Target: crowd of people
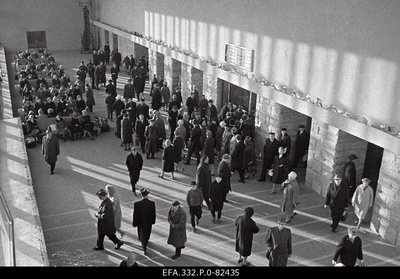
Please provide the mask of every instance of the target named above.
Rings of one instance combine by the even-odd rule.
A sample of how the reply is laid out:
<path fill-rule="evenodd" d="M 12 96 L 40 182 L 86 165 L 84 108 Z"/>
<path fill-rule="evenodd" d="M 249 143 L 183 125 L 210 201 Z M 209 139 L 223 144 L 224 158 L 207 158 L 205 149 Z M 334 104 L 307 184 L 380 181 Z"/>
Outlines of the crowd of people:
<path fill-rule="evenodd" d="M 26 135 L 37 136 L 33 131 L 38 126 L 34 124 L 39 117 L 56 117 L 57 129 L 64 140 L 81 138 L 87 135 L 93 139 L 93 127 L 85 126 L 95 122 L 93 112 L 94 103 L 93 90 L 103 86 L 107 96 L 104 101 L 107 111 L 107 118 L 116 123 L 115 135 L 124 149 L 131 152 L 127 155 L 126 163 L 134 196 L 139 190 L 142 200 L 134 204 L 134 216 L 132 226 L 137 227 L 139 240 L 146 255 L 152 225 L 156 223 L 155 203 L 148 199 L 149 190 L 136 188 L 144 162 L 142 154 L 150 161 L 160 152 L 161 166 L 160 178 L 164 178 L 165 173 L 169 173 L 174 181 L 174 172 L 184 172 L 184 165 L 190 165 L 193 159 L 197 167 L 186 198 L 191 227 L 195 232 L 203 213 L 203 206 L 207 207 L 215 224 L 220 223 L 224 204 L 231 189 L 232 174 L 237 170 L 241 184 L 257 173 L 257 157 L 255 151 L 255 115 L 244 106 L 227 103 L 218 111 L 212 99 L 208 99 L 193 86 L 189 97 L 183 101 L 180 84 L 172 90 L 162 76 L 151 79 L 150 105 L 146 104 L 144 93 L 145 84 L 148 77 L 148 64 L 143 56 L 137 63 L 133 55 L 122 60 L 117 49 L 110 53 L 108 43 L 104 48 L 93 52 L 92 59 L 86 64 L 82 61 L 77 72 L 75 82 L 71 81 L 62 66 L 51 62 L 42 69 L 35 88 L 29 81 L 33 66 L 29 62 L 19 75 L 24 110 L 26 114 Z M 292 150 L 291 139 L 284 126 L 278 136 L 271 131 L 263 147 L 262 169 L 259 181 L 265 181 L 268 176 L 273 186 L 271 194 L 282 192 L 281 212 L 283 217 L 279 218 L 277 226 L 269 229 L 266 236 L 267 252 L 270 266 L 287 266 L 288 257 L 292 254 L 291 230 L 285 227 L 296 215 L 295 209 L 298 205 L 299 187 L 296 181 L 297 174 L 292 170 L 307 157 L 309 134 L 301 124 L 296 139 L 294 162 L 290 162 L 289 155 Z M 99 211 L 95 215 L 98 219 L 98 238 L 95 250 L 103 250 L 104 237 L 108 236 L 118 249 L 122 246 L 121 213 L 118 196 L 113 185 L 102 188 L 96 193 L 102 201 Z M 370 194 L 367 177 L 363 181 L 363 186 L 354 191 L 354 196 L 350 198 L 346 187 L 339 179 L 339 174 L 329 188 L 325 205 L 331 209 L 333 233 L 350 203 L 358 207 L 358 229 L 371 202 L 365 202 L 364 193 Z M 255 209 L 248 207 L 236 221 L 236 250 L 239 254 L 238 262 L 246 266 L 250 264 L 247 259 L 251 254 L 253 234 L 258 233 L 259 228 L 252 218 Z M 186 212 L 180 201 L 174 200 L 166 217 L 170 226 L 167 243 L 175 247 L 174 259 L 179 258 L 187 240 L 186 229 Z M 118 74 L 122 66 L 129 77 L 122 94 L 118 94 L 117 86 Z M 111 58 L 112 65 L 110 72 L 111 78 L 106 82 L 105 74 Z M 62 124 L 64 116 L 72 116 L 70 125 Z M 52 77 L 51 89 L 43 76 Z M 50 160 L 51 171 L 53 175 L 55 163 Z M 362 253 L 358 252 L 357 257 L 362 261 Z M 337 251 L 333 263 L 337 262 Z M 120 239 L 115 235 L 119 231 Z M 51 136 L 46 136 L 46 142 Z"/>

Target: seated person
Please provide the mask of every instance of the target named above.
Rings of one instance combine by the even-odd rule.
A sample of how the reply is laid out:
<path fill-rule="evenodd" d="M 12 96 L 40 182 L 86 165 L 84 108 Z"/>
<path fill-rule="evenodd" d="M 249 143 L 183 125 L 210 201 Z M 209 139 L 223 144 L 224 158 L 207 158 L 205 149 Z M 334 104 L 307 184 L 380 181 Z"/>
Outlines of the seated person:
<path fill-rule="evenodd" d="M 27 136 L 34 137 L 35 139 L 40 132 L 41 132 L 38 127 L 37 122 L 34 117 L 34 115 L 30 114 L 26 122 L 26 132 Z"/>
<path fill-rule="evenodd" d="M 27 115 L 28 115 L 30 111 L 34 111 L 34 107 L 31 101 L 30 100 L 26 100 L 24 104 L 24 114 Z"/>
<path fill-rule="evenodd" d="M 50 90 L 50 94 L 52 97 L 60 95 L 59 94 L 59 90 L 56 85 L 52 85 L 51 89 Z"/>
<path fill-rule="evenodd" d="M 76 104 L 76 100 L 71 96 L 68 97 L 67 105 L 67 109 L 70 115 L 71 114 L 74 112 L 77 113 L 78 111 L 77 105 Z"/>
<path fill-rule="evenodd" d="M 78 139 L 81 137 L 82 127 L 79 120 L 78 114 L 75 111 L 72 115 L 72 118 L 70 123 L 68 126 L 68 132 L 72 140 L 77 139 Z"/>
<path fill-rule="evenodd" d="M 81 125 L 83 130 L 83 134 L 82 139 L 87 136 L 88 134 L 92 141 L 94 139 L 92 135 L 94 123 L 91 120 L 86 110 L 82 110 L 81 123 Z"/>
<path fill-rule="evenodd" d="M 47 115 L 48 118 L 56 117 L 56 115 L 57 115 L 55 110 L 52 108 L 48 108 Z"/>
<path fill-rule="evenodd" d="M 64 119 L 59 115 L 57 115 L 56 118 L 56 129 L 58 133 L 62 138 L 64 141 L 65 142 L 69 131 L 66 123 Z"/>
<path fill-rule="evenodd" d="M 67 102 L 65 97 L 61 97 L 57 104 L 57 106 L 56 113 L 60 115 L 61 116 L 66 116 L 70 114 L 67 114 Z"/>
<path fill-rule="evenodd" d="M 79 95 L 77 96 L 76 105 L 79 113 L 80 111 L 80 113 L 86 108 L 86 104 L 84 100 L 83 100 L 81 95 Z"/>
<path fill-rule="evenodd" d="M 44 114 L 44 112 L 43 108 L 40 108 L 38 111 L 38 115 L 36 115 L 36 120 L 46 119 L 47 117 L 48 116 Z"/>
<path fill-rule="evenodd" d="M 46 100 L 46 101 L 44 105 L 44 113 L 47 114 L 47 113 L 49 109 L 49 108 L 53 109 L 54 113 L 56 110 L 56 104 L 52 101 L 52 97 L 48 97 Z"/>

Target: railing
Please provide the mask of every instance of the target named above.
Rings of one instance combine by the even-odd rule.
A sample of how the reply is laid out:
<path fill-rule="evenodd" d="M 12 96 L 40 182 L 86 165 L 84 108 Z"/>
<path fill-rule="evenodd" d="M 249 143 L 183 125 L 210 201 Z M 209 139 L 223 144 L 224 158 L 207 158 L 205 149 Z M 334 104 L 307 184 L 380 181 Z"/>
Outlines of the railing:
<path fill-rule="evenodd" d="M 14 223 L 13 218 L 10 211 L 1 189 L 0 187 L 0 198 L 1 202 L 0 219 L 0 231 L 1 241 L 0 246 L 1 250 L 0 259 L 0 266 L 15 266 L 16 262 L 15 244 Z"/>

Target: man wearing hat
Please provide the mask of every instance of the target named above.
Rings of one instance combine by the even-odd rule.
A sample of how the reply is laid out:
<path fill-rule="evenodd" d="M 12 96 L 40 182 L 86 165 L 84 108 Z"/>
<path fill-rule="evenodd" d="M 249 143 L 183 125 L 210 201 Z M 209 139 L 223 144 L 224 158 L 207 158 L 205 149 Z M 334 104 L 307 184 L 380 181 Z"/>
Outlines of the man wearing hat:
<path fill-rule="evenodd" d="M 329 205 L 331 211 L 332 225 L 331 223 L 332 232 L 336 232 L 336 229 L 345 212 L 347 212 L 349 196 L 348 193 L 348 188 L 344 185 L 341 175 L 335 174 L 333 181 L 329 184 L 324 206 L 326 209 Z"/>
<path fill-rule="evenodd" d="M 355 215 L 356 215 L 358 219 L 357 224 L 357 228 L 360 228 L 360 226 L 362 222 L 365 218 L 369 208 L 373 206 L 374 194 L 372 187 L 369 185 L 371 181 L 367 178 L 363 178 L 362 180 L 362 184 L 357 187 L 351 201 L 354 208 Z"/>
<path fill-rule="evenodd" d="M 263 165 L 261 175 L 259 181 L 261 182 L 266 180 L 266 175 L 268 170 L 272 168 L 272 165 L 276 156 L 278 155 L 278 151 L 280 143 L 279 142 L 275 137 L 275 133 L 270 131 L 268 139 L 267 138 L 263 147 L 263 151 L 264 155 L 263 160 Z"/>
<path fill-rule="evenodd" d="M 210 99 L 208 102 L 208 105 L 206 111 L 206 118 L 207 122 L 205 122 L 209 125 L 210 124 L 212 119 L 218 117 L 218 112 L 216 107 L 213 103 L 213 100 Z"/>
<path fill-rule="evenodd" d="M 149 191 L 144 188 L 140 190 L 141 197 L 142 195 L 142 200 L 134 203 L 133 218 L 132 226 L 137 228 L 137 232 L 138 238 L 141 243 L 144 254 L 147 255 L 147 247 L 148 241 L 150 237 L 152 229 L 152 225 L 154 225 L 156 220 L 156 211 L 155 202 L 148 199 Z"/>
<path fill-rule="evenodd" d="M 281 131 L 280 138 L 279 136 L 280 147 L 286 148 L 286 152 L 287 156 L 289 156 L 291 149 L 291 137 L 288 135 L 287 130 L 286 128 L 282 128 Z"/>
<path fill-rule="evenodd" d="M 140 177 L 140 173 L 142 169 L 143 165 L 143 159 L 140 153 L 137 152 L 137 147 L 135 146 L 131 148 L 131 153 L 127 156 L 126 161 L 126 165 L 129 173 L 130 181 L 132 189 L 132 191 L 136 196 L 136 185 Z"/>
<path fill-rule="evenodd" d="M 202 130 L 200 126 L 201 122 L 200 120 L 195 120 L 193 121 L 194 127 L 191 129 L 190 134 L 189 142 L 188 144 L 189 146 L 185 164 L 190 166 L 191 155 L 195 152 L 197 160 L 197 165 L 199 164 L 200 160 L 200 153 L 202 150 L 201 138 L 202 136 Z"/>
<path fill-rule="evenodd" d="M 291 230 L 285 227 L 286 221 L 282 218 L 277 221 L 278 225 L 269 229 L 267 233 L 266 239 L 267 249 L 267 257 L 269 261 L 269 267 L 278 266 L 287 266 L 288 259 L 292 253 L 292 239 Z"/>
<path fill-rule="evenodd" d="M 353 226 L 348 228 L 348 234 L 343 237 L 339 242 L 337 246 L 333 257 L 332 264 L 336 265 L 339 258 L 342 265 L 352 267 L 356 266 L 357 257 L 362 267 L 364 265 L 363 258 L 362 243 L 361 239 L 357 235 L 358 229 Z"/>
<path fill-rule="evenodd" d="M 113 203 L 108 197 L 107 193 L 105 189 L 99 189 L 96 194 L 102 202 L 97 213 L 94 214 L 98 220 L 97 229 L 98 231 L 97 246 L 92 249 L 97 250 L 104 250 L 104 245 L 103 243 L 106 235 L 115 245 L 115 249 L 119 249 L 124 243 L 116 237 L 116 232 L 114 220 L 113 207 Z"/>
<path fill-rule="evenodd" d="M 299 186 L 296 180 L 297 176 L 297 174 L 293 171 L 292 171 L 288 174 L 288 178 L 287 180 L 283 182 L 283 193 L 281 207 L 280 206 L 281 212 L 282 212 L 286 214 L 285 218 L 285 222 L 288 223 L 292 220 L 291 219 L 297 214 L 293 211 L 299 203 L 298 199 L 299 197 Z"/>
<path fill-rule="evenodd" d="M 305 166 L 307 162 L 308 161 L 303 161 L 304 154 L 305 155 L 306 155 L 308 150 L 309 144 L 310 136 L 309 132 L 305 130 L 305 126 L 303 125 L 299 125 L 299 127 L 296 138 L 295 147 L 295 154 L 294 159 L 293 166 L 295 169 L 298 165 L 300 159 L 302 161 L 300 162 L 305 162 Z"/>
<path fill-rule="evenodd" d="M 245 146 L 242 140 L 241 134 L 237 134 L 234 138 L 235 138 L 236 142 L 234 149 L 230 155 L 231 155 L 231 170 L 232 172 L 236 170 L 238 171 L 240 179 L 238 181 L 242 183 L 245 183 L 243 163 L 244 159 L 244 156 Z"/>
<path fill-rule="evenodd" d="M 203 198 L 202 190 L 197 188 L 197 184 L 196 181 L 191 181 L 190 186 L 191 184 L 191 188 L 187 193 L 186 200 L 188 207 L 189 205 L 189 210 L 193 232 L 196 230 L 196 225 L 198 225 L 202 214 L 202 210 Z"/>
<path fill-rule="evenodd" d="M 343 168 L 343 181 L 345 185 L 348 189 L 349 195 L 349 201 L 351 200 L 356 188 L 356 167 L 354 162 L 353 161 L 359 158 L 354 154 L 352 154 L 348 157 L 348 161 L 345 164 Z"/>
<path fill-rule="evenodd" d="M 223 201 L 226 201 L 226 197 L 229 192 L 230 190 L 231 192 L 231 178 L 232 174 L 230 165 L 231 159 L 230 155 L 228 154 L 224 154 L 221 161 L 218 166 L 217 172 L 217 176 L 221 178 L 221 182 L 223 186 L 223 189 L 224 197 Z"/>
<path fill-rule="evenodd" d="M 170 225 L 169 228 L 169 234 L 168 238 L 167 243 L 175 247 L 175 253 L 172 257 L 174 260 L 181 256 L 181 249 L 185 248 L 185 244 L 187 240 L 186 229 L 186 213 L 180 205 L 179 201 L 175 200 L 172 204 L 172 206 L 169 211 L 167 216 L 167 220 Z"/>

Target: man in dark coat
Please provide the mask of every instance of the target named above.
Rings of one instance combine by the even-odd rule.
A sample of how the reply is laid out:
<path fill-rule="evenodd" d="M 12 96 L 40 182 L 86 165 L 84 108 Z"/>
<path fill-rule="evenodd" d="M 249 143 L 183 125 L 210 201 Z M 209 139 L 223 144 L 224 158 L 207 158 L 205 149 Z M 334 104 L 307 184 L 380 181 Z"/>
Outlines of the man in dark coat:
<path fill-rule="evenodd" d="M 231 155 L 231 170 L 232 172 L 236 170 L 238 171 L 240 177 L 239 182 L 244 183 L 245 183 L 244 173 L 243 164 L 245 147 L 240 134 L 235 136 L 237 144 L 236 143 L 233 152 L 229 155 Z"/>
<path fill-rule="evenodd" d="M 299 129 L 297 133 L 295 145 L 295 155 L 294 160 L 293 167 L 297 167 L 300 159 L 302 161 L 304 155 L 307 153 L 309 145 L 310 136 L 309 132 L 305 130 L 305 126 L 303 125 L 299 125 Z M 306 161 L 305 164 L 306 166 Z"/>
<path fill-rule="evenodd" d="M 158 137 L 159 139 L 157 127 L 156 128 L 154 119 L 150 119 L 149 124 L 146 128 L 145 131 L 146 144 L 145 146 L 147 155 L 147 159 L 154 158 L 154 154 L 158 152 Z"/>
<path fill-rule="evenodd" d="M 348 189 L 345 184 L 344 184 L 340 175 L 336 174 L 333 179 L 334 181 L 330 183 L 327 191 L 324 208 L 329 206 L 331 213 L 332 222 L 331 226 L 332 228 L 332 232 L 336 232 L 336 229 L 345 212 L 347 210 L 349 198 Z"/>
<path fill-rule="evenodd" d="M 200 121 L 194 120 L 193 125 L 194 123 L 194 127 L 191 129 L 190 135 L 188 153 L 186 158 L 186 162 L 183 163 L 190 166 L 191 155 L 195 152 L 197 160 L 197 165 L 199 164 L 200 160 L 200 153 L 202 149 L 201 141 L 202 131 L 200 125 Z"/>
<path fill-rule="evenodd" d="M 213 223 L 220 223 L 220 220 L 222 215 L 222 211 L 226 195 L 225 191 L 226 193 L 225 187 L 226 187 L 223 182 L 223 178 L 219 176 L 217 176 L 214 181 L 210 184 L 209 194 L 210 200 L 210 211 L 213 218 Z"/>
<path fill-rule="evenodd" d="M 269 266 L 272 267 L 278 266 L 282 267 L 287 266 L 288 259 L 292 253 L 292 239 L 291 230 L 285 227 L 285 222 L 284 218 L 279 220 L 278 219 L 278 223 L 277 227 L 273 227 L 268 230 L 266 238 L 267 250 L 267 257 L 269 261 Z"/>
<path fill-rule="evenodd" d="M 211 180 L 211 171 L 208 164 L 208 157 L 207 155 L 203 155 L 197 168 L 196 173 L 196 180 L 197 188 L 201 190 L 202 190 L 203 195 L 203 199 L 206 203 L 208 209 L 211 209 L 210 198 L 209 196 Z"/>
<path fill-rule="evenodd" d="M 110 79 L 108 82 L 108 83 L 105 90 L 107 92 L 105 93 L 110 93 L 112 96 L 116 97 L 117 95 L 116 86 L 112 83 L 114 82 Z"/>
<path fill-rule="evenodd" d="M 208 105 L 206 111 L 206 115 L 207 125 L 209 125 L 210 124 L 212 119 L 215 118 L 217 118 L 218 114 L 216 106 L 213 104 L 213 100 L 209 100 L 208 103 Z"/>
<path fill-rule="evenodd" d="M 247 259 L 251 254 L 252 249 L 253 235 L 254 234 L 259 232 L 259 228 L 251 217 L 252 217 L 254 213 L 254 209 L 251 207 L 246 207 L 243 215 L 238 217 L 235 222 L 236 228 L 236 240 L 235 251 L 239 253 L 238 263 L 242 263 L 243 266 L 246 266 L 250 264 Z"/>
<path fill-rule="evenodd" d="M 206 139 L 204 143 L 202 154 L 202 155 L 206 155 L 208 158 L 208 164 L 210 168 L 211 174 L 212 175 L 214 175 L 214 162 L 215 156 L 214 151 L 215 141 L 210 130 L 207 130 L 206 133 Z"/>
<path fill-rule="evenodd" d="M 186 229 L 187 216 L 186 213 L 180 205 L 180 201 L 174 201 L 168 213 L 167 218 L 168 223 L 170 224 L 169 229 L 169 233 L 167 243 L 175 247 L 175 253 L 172 257 L 174 260 L 181 256 L 181 249 L 185 247 L 185 244 L 187 240 Z"/>
<path fill-rule="evenodd" d="M 133 80 L 133 84 L 135 93 L 138 101 L 142 100 L 141 99 L 141 94 L 143 93 L 145 86 L 145 79 L 141 76 L 138 74 L 136 74 L 134 79 Z"/>
<path fill-rule="evenodd" d="M 363 258 L 362 243 L 361 239 L 357 235 L 357 228 L 353 226 L 348 228 L 348 232 L 340 241 L 337 246 L 333 257 L 332 264 L 336 265 L 339 257 L 340 257 L 340 261 L 344 266 L 353 267 L 356 265 L 357 257 L 360 262 L 360 266 L 364 266 Z"/>
<path fill-rule="evenodd" d="M 218 176 L 222 178 L 222 182 L 224 195 L 223 201 L 226 201 L 226 197 L 229 191 L 231 191 L 231 174 L 232 176 L 230 164 L 231 158 L 229 154 L 224 154 L 221 161 L 218 166 L 217 172 L 217 176 Z"/>
<path fill-rule="evenodd" d="M 128 83 L 124 85 L 123 97 L 126 101 L 127 100 L 130 98 L 134 99 L 134 87 L 132 83 L 132 79 L 130 77 L 128 80 Z"/>
<path fill-rule="evenodd" d="M 158 84 L 154 84 L 153 87 L 152 94 L 151 92 L 152 99 L 152 103 L 151 101 L 152 106 L 152 110 L 153 109 L 158 111 L 162 106 L 162 95 L 160 89 L 158 88 Z"/>
<path fill-rule="evenodd" d="M 149 118 L 149 106 L 145 103 L 145 99 L 141 98 L 139 103 L 138 103 L 136 107 L 137 114 L 138 118 L 140 114 L 143 114 L 144 117 L 147 121 Z"/>
<path fill-rule="evenodd" d="M 136 125 L 136 121 L 138 117 L 137 111 L 137 107 L 136 102 L 133 101 L 133 97 L 129 97 L 131 98 L 127 99 L 127 104 L 126 102 L 125 108 L 127 111 L 129 115 L 129 119 L 131 123 L 133 129 L 135 129 Z"/>
<path fill-rule="evenodd" d="M 263 149 L 264 156 L 263 159 L 263 165 L 261 175 L 259 180 L 257 181 L 265 181 L 266 179 L 266 175 L 268 170 L 272 168 L 272 165 L 276 156 L 278 155 L 278 150 L 280 145 L 279 141 L 275 138 L 275 133 L 271 132 L 269 133 L 269 137 L 270 138 L 266 139 Z"/>
<path fill-rule="evenodd" d="M 140 153 L 137 152 L 137 146 L 136 148 L 135 146 L 131 148 L 131 153 L 127 156 L 126 161 L 126 165 L 128 169 L 131 184 L 132 188 L 132 192 L 136 195 L 136 184 L 138 181 L 140 176 L 140 172 L 142 169 L 143 163 L 143 159 Z"/>
<path fill-rule="evenodd" d="M 356 167 L 354 162 L 352 161 L 358 159 L 358 158 L 355 154 L 351 154 L 348 158 L 348 162 L 344 165 L 343 170 L 343 182 L 348 189 L 349 195 L 349 200 L 350 202 L 357 186 L 356 183 Z"/>
<path fill-rule="evenodd" d="M 144 188 L 140 190 L 141 197 L 142 195 L 142 200 L 134 203 L 133 218 L 132 226 L 137 228 L 138 238 L 142 245 L 143 250 L 145 255 L 147 255 L 147 244 L 151 234 L 152 229 L 152 225 L 154 225 L 156 220 L 156 211 L 155 202 L 148 199 L 148 194 L 151 193 Z"/>
<path fill-rule="evenodd" d="M 161 178 L 163 178 L 164 172 L 170 172 L 171 174 L 171 179 L 174 179 L 175 161 L 175 151 L 172 145 L 170 140 L 166 139 L 168 140 L 165 140 L 165 146 L 162 157 L 162 170 L 160 175 L 158 176 Z"/>
<path fill-rule="evenodd" d="M 191 94 L 192 95 L 187 98 L 186 103 L 187 111 L 190 119 L 192 119 L 192 114 L 195 108 L 198 107 L 198 103 L 195 97 L 195 95 L 193 91 Z"/>
<path fill-rule="evenodd" d="M 282 184 L 288 177 L 288 175 L 290 171 L 290 163 L 288 155 L 286 152 L 286 148 L 282 147 L 278 147 L 278 155 L 276 156 L 272 165 L 272 176 L 271 181 L 273 185 L 273 187 L 271 191 L 271 194 L 273 194 L 280 190 L 282 190 Z"/>
<path fill-rule="evenodd" d="M 100 189 L 96 194 L 102 201 L 98 211 L 95 216 L 98 220 L 97 228 L 98 234 L 97 242 L 97 246 L 92 249 L 97 250 L 104 250 L 104 245 L 103 243 L 106 235 L 115 245 L 115 249 L 119 249 L 124 243 L 116 237 L 116 232 L 114 219 L 113 208 L 113 203 L 108 197 L 106 190 Z"/>

